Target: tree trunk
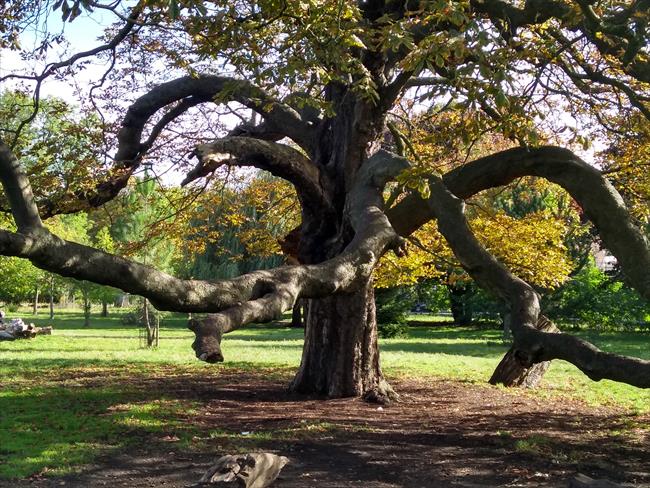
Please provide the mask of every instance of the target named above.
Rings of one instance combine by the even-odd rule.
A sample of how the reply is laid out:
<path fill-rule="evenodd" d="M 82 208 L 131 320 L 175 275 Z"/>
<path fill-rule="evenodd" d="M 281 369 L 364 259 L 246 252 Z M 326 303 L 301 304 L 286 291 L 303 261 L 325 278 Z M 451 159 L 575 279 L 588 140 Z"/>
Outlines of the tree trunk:
<path fill-rule="evenodd" d="M 125 308 L 130 306 L 130 295 L 125 293 L 124 294 L 120 294 L 115 300 L 114 305 L 119 308 Z"/>
<path fill-rule="evenodd" d="M 40 288 L 36 286 L 34 294 L 33 307 L 33 315 L 37 315 L 38 311 L 39 298 L 40 292 Z"/>
<path fill-rule="evenodd" d="M 468 286 L 457 287 L 455 286 L 449 286 L 450 307 L 453 318 L 456 325 L 464 326 L 468 325 L 472 322 L 473 312 L 470 301 L 471 291 Z"/>
<path fill-rule="evenodd" d="M 90 323 L 91 305 L 90 299 L 87 293 L 83 293 L 83 299 L 84 321 L 84 327 L 90 327 Z"/>
<path fill-rule="evenodd" d="M 107 300 L 103 299 L 102 300 L 102 306 L 101 317 L 108 317 L 108 304 Z"/>
<path fill-rule="evenodd" d="M 343 293 L 320 299 L 310 299 L 306 307 L 304 347 L 300 367 L 290 387 L 295 392 L 324 395 L 333 398 L 362 396 L 365 400 L 381 403 L 397 400 L 397 395 L 384 378 L 380 367 L 374 291 L 369 279 L 353 293 Z M 349 190 L 365 160 L 379 148 L 380 135 L 384 126 L 384 116 L 373 104 L 360 100 L 358 96 L 340 85 L 332 84 L 325 97 L 337 107 L 337 115 L 328 126 L 323 126 L 315 162 L 327 169 L 328 177 L 322 184 L 337 215 L 303 216 L 302 228 L 298 256 L 301 263 L 312 264 L 319 263 L 342 252 L 355 236 L 345 208 L 348 204 Z"/>
<path fill-rule="evenodd" d="M 143 300 L 143 320 L 146 332 L 147 338 L 147 347 L 158 347 L 159 343 L 159 318 L 156 316 L 152 317 L 150 313 L 149 306 L 149 302 L 145 297 Z"/>
<path fill-rule="evenodd" d="M 316 300 L 311 300 L 307 308 L 305 343 L 300 368 L 291 385 L 291 389 L 295 392 L 321 394 L 333 397 L 363 396 L 366 400 L 382 403 L 397 399 L 397 395 L 383 377 L 380 367 L 373 288 L 370 282 L 360 290 L 351 294 L 342 294 Z"/>
<path fill-rule="evenodd" d="M 152 341 L 153 343 L 151 331 L 150 320 L 148 305 L 148 300 L 144 297 L 142 301 L 143 311 L 143 321 L 146 332 L 147 342 L 147 347 L 152 347 Z"/>
<path fill-rule="evenodd" d="M 489 381 L 492 385 L 502 384 L 507 387 L 518 387 L 533 388 L 537 386 L 550 366 L 551 362 L 547 361 L 535 364 L 529 368 L 523 367 L 516 357 L 514 348 L 511 347 L 498 365 Z M 546 332 L 558 333 L 561 331 L 549 319 L 540 314 L 536 327 L 540 330 Z"/>
<path fill-rule="evenodd" d="M 52 319 L 54 318 L 54 277 L 53 274 L 50 278 L 49 291 L 49 308 L 50 314 L 49 318 Z"/>
<path fill-rule="evenodd" d="M 292 315 L 291 328 L 305 328 L 304 318 L 306 317 L 306 308 L 304 300 L 298 299 L 295 304 L 292 310 Z"/>

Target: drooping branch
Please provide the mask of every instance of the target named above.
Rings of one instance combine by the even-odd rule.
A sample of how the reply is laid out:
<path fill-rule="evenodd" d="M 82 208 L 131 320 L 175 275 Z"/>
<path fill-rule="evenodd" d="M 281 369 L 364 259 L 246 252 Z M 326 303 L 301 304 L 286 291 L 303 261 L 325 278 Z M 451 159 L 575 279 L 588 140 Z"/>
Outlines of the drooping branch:
<path fill-rule="evenodd" d="M 118 143 L 112 177 L 102 182 L 89 194 L 79 195 L 79 204 L 67 206 L 66 210 L 70 212 L 84 209 L 89 205 L 95 207 L 99 206 L 114 198 L 127 183 L 129 178 L 138 167 L 142 158 L 166 125 L 184 113 L 187 109 L 200 103 L 212 101 L 226 103 L 230 101 L 238 102 L 260 113 L 265 119 L 266 123 L 293 140 L 309 153 L 315 142 L 314 127 L 301 119 L 298 113 L 289 106 L 276 100 L 258 87 L 246 80 L 213 75 L 186 76 L 158 85 L 136 100 L 129 108 L 123 120 L 117 137 Z M 159 111 L 172 104 L 176 104 L 163 115 L 146 140 L 142 140 L 143 134 L 148 123 Z M 47 217 L 56 213 L 57 209 L 46 204 L 42 208 L 42 214 Z"/>
<path fill-rule="evenodd" d="M 490 188 L 505 185 L 522 176 L 536 176 L 544 178 L 563 187 L 578 203 L 599 232 L 604 244 L 618 260 L 631 284 L 645 297 L 650 298 L 650 243 L 642 231 L 635 225 L 620 195 L 608 180 L 595 168 L 589 165 L 570 151 L 562 148 L 547 146 L 538 148 L 517 148 L 504 151 L 479 159 L 451 171 L 442 177 L 446 186 L 457 197 L 464 199 Z M 417 194 L 411 194 L 387 212 L 394 227 L 400 235 L 408 235 L 434 216 Z"/>
<path fill-rule="evenodd" d="M 540 176 L 563 186 L 583 207 L 588 216 L 594 220 L 604 240 L 626 259 L 621 261 L 626 272 L 632 275 L 641 291 L 647 282 L 647 261 L 650 250 L 646 237 L 633 225 L 620 196 L 595 168 L 589 166 L 569 151 L 553 147 L 546 147 L 533 150 L 517 148 L 480 159 L 440 177 L 432 177 L 429 181 L 431 196 L 427 201 L 412 195 L 404 200 L 389 213 L 395 229 L 403 235 L 414 231 L 413 222 L 437 218 L 439 229 L 464 269 L 482 286 L 509 304 L 517 358 L 526 366 L 553 359 L 563 359 L 575 365 L 591 378 L 597 380 L 606 378 L 645 388 L 650 388 L 650 361 L 621 356 L 601 351 L 590 343 L 569 335 L 541 332 L 534 327 L 540 312 L 539 297 L 532 287 L 511 273 L 480 244 L 470 229 L 464 214 L 464 199 L 482 190 L 507 183 L 518 177 L 527 175 Z M 428 211 L 417 211 L 418 206 L 427 205 Z"/>
<path fill-rule="evenodd" d="M 215 100 L 223 102 L 236 101 L 258 112 L 268 121 L 279 127 L 280 131 L 304 148 L 310 148 L 314 142 L 312 138 L 313 132 L 310 126 L 302 121 L 296 111 L 290 107 L 276 100 L 262 90 L 246 80 L 214 75 L 204 75 L 202 76 L 186 76 L 157 86 L 134 102 L 128 110 L 118 136 L 120 147 L 115 157 L 118 163 L 136 160 L 140 154 L 140 137 L 147 121 L 160 109 L 174 102 L 190 97 L 205 101 Z"/>
<path fill-rule="evenodd" d="M 0 181 L 9 201 L 17 228 L 19 232 L 27 234 L 43 227 L 31 189 L 28 178 L 21 169 L 19 161 L 4 142 L 0 139 Z"/>
<path fill-rule="evenodd" d="M 448 242 L 455 255 L 464 268 L 479 285 L 505 300 L 510 305 L 511 325 L 514 341 L 515 356 L 526 366 L 554 359 L 562 359 L 572 363 L 593 380 L 609 379 L 623 382 L 642 388 L 650 388 L 650 361 L 603 352 L 588 342 L 567 334 L 542 332 L 534 327 L 540 312 L 539 297 L 532 287 L 511 273 L 480 244 L 470 229 L 464 214 L 464 203 L 447 189 L 441 178 L 430 178 L 431 195 L 428 203 L 438 221 L 439 230 Z"/>
<path fill-rule="evenodd" d="M 321 170 L 299 151 L 289 146 L 283 144 L 246 137 L 227 137 L 197 146 L 195 153 L 199 161 L 196 167 L 189 172 L 181 184 L 185 185 L 196 179 L 208 175 L 223 165 L 250 166 L 265 170 L 292 183 L 295 187 L 304 210 L 315 216 L 324 215 L 334 215 L 334 210 L 321 185 Z M 236 159 L 227 158 L 226 154 L 233 155 Z"/>

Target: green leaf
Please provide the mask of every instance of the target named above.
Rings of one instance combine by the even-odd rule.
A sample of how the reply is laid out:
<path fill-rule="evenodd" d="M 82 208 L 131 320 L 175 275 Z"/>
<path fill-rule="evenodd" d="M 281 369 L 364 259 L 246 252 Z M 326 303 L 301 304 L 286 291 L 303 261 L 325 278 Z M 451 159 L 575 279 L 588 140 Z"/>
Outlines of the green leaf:
<path fill-rule="evenodd" d="M 169 0 L 169 14 L 172 19 L 175 20 L 179 17 L 180 13 L 180 7 L 177 0 Z"/>
<path fill-rule="evenodd" d="M 510 104 L 506 96 L 502 91 L 498 91 L 497 95 L 495 97 L 495 101 L 498 107 L 506 107 Z"/>
<path fill-rule="evenodd" d="M 356 47 L 364 49 L 366 48 L 366 46 L 362 40 L 356 35 L 352 34 L 347 40 L 346 44 L 352 47 Z"/>
<path fill-rule="evenodd" d="M 430 196 L 430 189 L 428 181 L 429 180 L 423 179 L 418 182 L 417 189 L 418 192 L 423 199 L 428 199 Z"/>

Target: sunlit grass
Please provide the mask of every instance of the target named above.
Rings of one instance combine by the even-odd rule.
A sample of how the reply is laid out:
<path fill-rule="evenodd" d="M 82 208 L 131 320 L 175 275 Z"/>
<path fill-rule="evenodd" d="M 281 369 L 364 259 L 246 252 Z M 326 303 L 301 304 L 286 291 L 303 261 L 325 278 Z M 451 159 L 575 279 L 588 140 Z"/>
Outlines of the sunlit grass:
<path fill-rule="evenodd" d="M 303 331 L 282 327 L 253 326 L 228 335 L 222 344 L 226 362 L 221 365 L 209 365 L 196 360 L 190 346 L 194 336 L 185 327 L 187 316 L 170 315 L 162 325 L 160 348 L 143 349 L 137 327 L 123 325 L 118 314 L 105 318 L 94 317 L 90 328 L 84 328 L 82 314 L 62 311 L 52 321 L 42 315 L 34 319 L 23 313 L 24 319 L 43 325 L 54 325 L 53 335 L 28 340 L 0 343 L 0 478 L 17 478 L 44 471 L 58 475 L 76 469 L 107 449 L 118 448 L 157 433 L 173 433 L 183 444 L 196 434 L 192 425 L 183 421 L 189 413 L 200 409 L 200 403 L 169 397 L 153 388 L 145 390 L 132 387 L 135 382 L 171 376 L 215 374 L 220 371 L 263 369 L 266 377 L 277 376 L 288 380 L 300 361 Z M 501 338 L 501 331 L 453 327 L 432 320 L 432 325 L 413 327 L 407 337 L 381 340 L 382 366 L 388 377 L 442 377 L 484 385 L 507 348 Z M 568 363 L 555 361 L 539 389 L 522 393 L 543 398 L 567 397 L 594 405 L 604 405 L 638 414 L 650 412 L 650 392 L 610 381 L 593 382 Z M 601 348 L 622 354 L 650 358 L 648 333 L 580 333 Z M 251 442 L 277 436 L 309 435 L 310 429 L 330 429 L 323 425 L 314 427 L 306 426 L 299 432 L 258 432 L 251 436 Z M 228 438 L 243 434 L 214 431 L 211 439 Z"/>

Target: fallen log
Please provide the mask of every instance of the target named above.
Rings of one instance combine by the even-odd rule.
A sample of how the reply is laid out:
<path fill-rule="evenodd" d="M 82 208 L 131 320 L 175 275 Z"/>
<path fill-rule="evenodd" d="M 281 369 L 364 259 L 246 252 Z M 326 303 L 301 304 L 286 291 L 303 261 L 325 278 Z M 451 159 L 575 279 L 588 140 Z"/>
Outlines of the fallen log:
<path fill-rule="evenodd" d="M 207 485 L 228 488 L 266 488 L 276 479 L 282 469 L 288 462 L 288 458 L 268 453 L 252 453 L 239 455 L 226 455 L 218 458 L 216 462 L 203 476 L 199 481 L 198 486 Z"/>
<path fill-rule="evenodd" d="M 29 339 L 33 338 L 37 335 L 51 335 L 52 331 L 52 326 L 42 327 L 36 327 L 33 323 L 25 324 L 22 319 L 18 318 L 0 322 L 0 341 L 12 341 L 18 339 Z"/>

